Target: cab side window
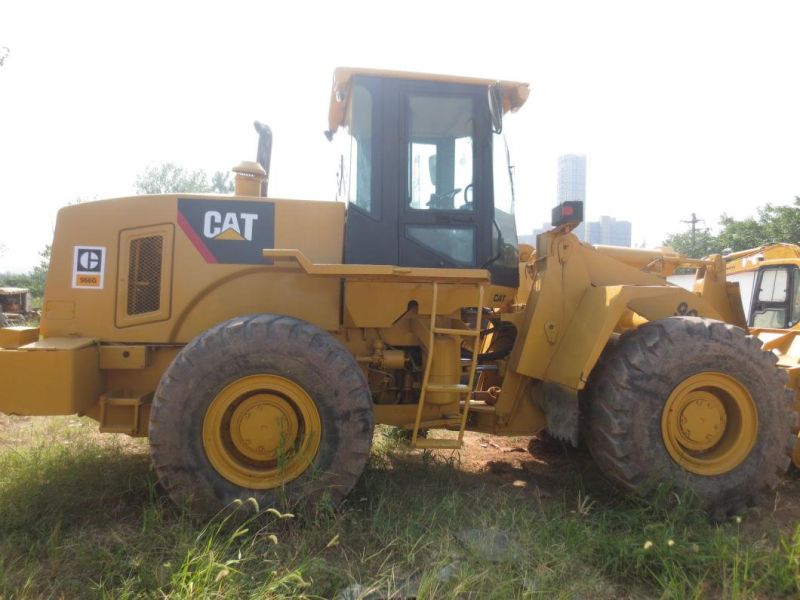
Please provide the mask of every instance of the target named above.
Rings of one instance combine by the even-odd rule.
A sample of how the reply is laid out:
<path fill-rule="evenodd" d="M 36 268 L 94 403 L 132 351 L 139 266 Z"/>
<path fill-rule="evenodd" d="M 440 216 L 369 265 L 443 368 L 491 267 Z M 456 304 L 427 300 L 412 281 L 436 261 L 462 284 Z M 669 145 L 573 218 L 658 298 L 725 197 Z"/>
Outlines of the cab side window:
<path fill-rule="evenodd" d="M 411 95 L 409 99 L 409 181 L 409 207 L 422 210 L 474 210 L 472 195 L 473 188 L 474 134 L 473 103 L 470 97 L 442 97 Z"/>
<path fill-rule="evenodd" d="M 777 267 L 765 267 L 760 270 L 759 278 L 751 320 L 751 326 L 765 328 L 784 328 L 792 326 L 796 321 L 794 316 L 798 311 L 789 303 L 794 295 L 796 299 L 796 293 L 792 295 L 793 289 L 792 282 L 800 279 L 797 275 L 797 268 Z"/>
<path fill-rule="evenodd" d="M 347 196 L 350 203 L 368 213 L 373 213 L 372 184 L 372 153 L 373 149 L 372 116 L 372 95 L 366 87 L 356 84 L 353 88 L 347 125 L 349 130 L 351 143 L 349 165 L 349 171 L 346 178 Z"/>

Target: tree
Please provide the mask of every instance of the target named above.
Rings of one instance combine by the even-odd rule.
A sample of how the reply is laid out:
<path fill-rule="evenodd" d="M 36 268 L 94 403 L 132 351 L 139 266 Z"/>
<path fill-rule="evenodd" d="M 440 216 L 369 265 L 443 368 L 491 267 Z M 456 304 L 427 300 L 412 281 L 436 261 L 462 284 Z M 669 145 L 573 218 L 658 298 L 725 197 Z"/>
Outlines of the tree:
<path fill-rule="evenodd" d="M 783 241 L 795 243 L 800 243 L 800 196 L 796 196 L 794 206 L 775 206 L 768 204 L 763 208 L 759 210 L 759 218 L 764 224 L 764 228 L 765 236 L 772 241 Z"/>
<path fill-rule="evenodd" d="M 692 258 L 698 258 L 722 251 L 719 247 L 717 238 L 711 233 L 710 229 L 706 228 L 697 230 L 693 240 L 692 232 L 688 231 L 681 233 L 671 234 L 664 240 L 663 244 L 682 254 L 686 255 Z"/>
<path fill-rule="evenodd" d="M 763 223 L 751 217 L 738 221 L 724 214 L 720 218 L 720 224 L 722 228 L 717 237 L 717 246 L 720 252 L 729 252 L 747 249 L 759 246 L 765 243 L 767 238 Z"/>
<path fill-rule="evenodd" d="M 40 252 L 40 261 L 39 265 L 35 266 L 30 273 L 31 281 L 31 294 L 35 297 L 42 297 L 44 292 L 44 287 L 49 268 L 52 249 L 52 244 L 47 244 L 42 252 Z"/>
<path fill-rule="evenodd" d="M 0 274 L 0 285 L 4 286 L 28 288 L 34 298 L 41 298 L 43 295 L 45 282 L 48 270 L 51 250 L 51 246 L 49 243 L 40 254 L 41 259 L 39 265 L 35 266 L 32 270 L 26 273 L 10 273 Z"/>
<path fill-rule="evenodd" d="M 213 192 L 222 194 L 234 192 L 234 183 L 230 179 L 230 172 L 215 171 L 211 178 L 211 184 Z"/>
<path fill-rule="evenodd" d="M 148 167 L 136 177 L 135 189 L 138 194 L 198 193 L 218 193 L 222 194 L 231 193 L 234 187 L 229 174 L 221 171 L 214 172 L 210 178 L 207 172 L 200 170 L 188 170 L 171 162 L 167 162 Z"/>
<path fill-rule="evenodd" d="M 720 232 L 715 236 L 708 228 L 697 231 L 694 247 L 692 243 L 690 231 L 668 235 L 664 244 L 689 257 L 698 258 L 715 253 L 725 253 L 743 250 L 775 242 L 800 243 L 800 197 L 796 196 L 793 206 L 775 206 L 769 203 L 757 209 L 758 216 L 737 220 L 724 214 L 719 218 Z"/>

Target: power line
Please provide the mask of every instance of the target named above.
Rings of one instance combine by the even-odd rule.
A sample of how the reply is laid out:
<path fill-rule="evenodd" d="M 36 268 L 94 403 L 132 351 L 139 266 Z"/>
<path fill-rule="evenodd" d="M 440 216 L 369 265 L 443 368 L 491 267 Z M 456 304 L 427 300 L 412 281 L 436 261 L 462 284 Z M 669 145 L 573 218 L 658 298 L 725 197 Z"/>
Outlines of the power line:
<path fill-rule="evenodd" d="M 691 220 L 681 220 L 682 223 L 691 224 L 691 240 L 692 256 L 694 259 L 696 252 L 696 239 L 697 223 L 704 222 L 704 219 L 698 219 L 693 211 Z"/>

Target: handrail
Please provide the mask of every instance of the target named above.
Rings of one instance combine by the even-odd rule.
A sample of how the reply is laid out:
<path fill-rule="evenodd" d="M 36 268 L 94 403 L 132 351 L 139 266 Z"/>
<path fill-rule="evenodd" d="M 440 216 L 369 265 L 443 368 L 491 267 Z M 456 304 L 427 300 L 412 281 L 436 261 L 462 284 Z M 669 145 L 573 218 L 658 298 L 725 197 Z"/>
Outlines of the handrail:
<path fill-rule="evenodd" d="M 384 265 L 350 264 L 314 263 L 300 249 L 262 249 L 262 256 L 273 261 L 270 269 L 287 272 L 302 272 L 310 276 L 337 278 L 362 281 L 393 281 L 455 283 L 488 283 L 490 279 L 488 271 L 483 269 L 470 269 L 411 267 Z M 291 261 L 297 266 L 287 266 Z"/>

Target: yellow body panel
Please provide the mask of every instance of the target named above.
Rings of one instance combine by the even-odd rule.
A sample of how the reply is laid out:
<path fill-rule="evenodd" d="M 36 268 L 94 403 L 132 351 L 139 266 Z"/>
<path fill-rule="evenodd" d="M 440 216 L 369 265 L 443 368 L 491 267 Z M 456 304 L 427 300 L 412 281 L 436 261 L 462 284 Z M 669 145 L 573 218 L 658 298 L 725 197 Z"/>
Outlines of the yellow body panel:
<path fill-rule="evenodd" d="M 45 337 L 76 336 L 95 337 L 104 341 L 186 343 L 198 334 L 228 317 L 258 312 L 276 312 L 311 321 L 326 329 L 335 329 L 339 326 L 340 291 L 338 282 L 291 274 L 269 274 L 264 265 L 208 264 L 181 228 L 175 228 L 178 198 L 217 199 L 221 201 L 268 202 L 275 205 L 275 246 L 301 249 L 315 263 L 342 263 L 344 206 L 337 203 L 222 196 L 170 195 L 141 197 L 83 203 L 59 210 L 40 330 Z M 122 240 L 128 240 L 132 230 L 149 231 L 174 228 L 174 248 L 164 248 L 176 261 L 168 276 L 167 297 L 162 302 L 162 309 L 168 300 L 169 308 L 152 319 L 120 322 L 118 310 L 126 284 L 114 275 L 120 266 L 126 265 Z M 105 248 L 105 281 L 100 289 L 73 287 L 75 246 Z"/>
<path fill-rule="evenodd" d="M 103 370 L 137 370 L 144 369 L 148 364 L 149 350 L 148 346 L 121 345 L 104 345 L 99 347 L 99 368 Z"/>
<path fill-rule="evenodd" d="M 11 327 L 0 328 L 0 348 L 9 349 L 15 349 L 34 342 L 39 339 L 39 327 L 13 326 Z"/>
<path fill-rule="evenodd" d="M 95 340 L 86 338 L 51 338 L 41 342 L 35 342 L 16 350 L 0 350 L 0 374 L 2 382 L 2 411 L 8 414 L 31 415 L 65 415 L 81 413 L 97 402 L 102 389 L 98 360 L 98 351 Z"/>

